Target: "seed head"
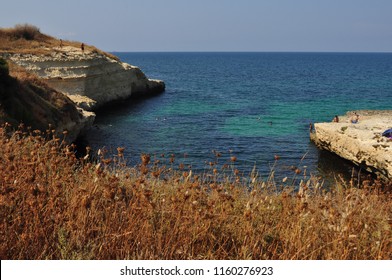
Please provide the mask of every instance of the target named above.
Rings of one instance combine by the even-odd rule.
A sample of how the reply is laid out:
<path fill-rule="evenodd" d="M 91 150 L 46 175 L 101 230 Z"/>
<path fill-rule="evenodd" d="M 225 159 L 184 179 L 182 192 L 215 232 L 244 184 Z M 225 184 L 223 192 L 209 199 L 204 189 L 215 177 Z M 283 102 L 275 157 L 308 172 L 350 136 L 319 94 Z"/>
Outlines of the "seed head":
<path fill-rule="evenodd" d="M 141 157 L 142 163 L 144 166 L 148 165 L 148 164 L 150 161 L 150 155 L 148 154 L 142 154 Z"/>

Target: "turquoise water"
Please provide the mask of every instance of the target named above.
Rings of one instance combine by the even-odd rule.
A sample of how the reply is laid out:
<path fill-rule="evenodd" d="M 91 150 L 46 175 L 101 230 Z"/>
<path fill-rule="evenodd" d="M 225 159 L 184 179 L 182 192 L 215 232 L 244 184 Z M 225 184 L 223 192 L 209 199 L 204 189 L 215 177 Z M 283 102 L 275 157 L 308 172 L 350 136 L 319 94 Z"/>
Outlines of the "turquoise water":
<path fill-rule="evenodd" d="M 214 160 L 213 149 L 223 154 L 219 160 L 221 164 L 227 163 L 231 155 L 237 156 L 236 168 L 249 173 L 255 165 L 262 177 L 268 175 L 276 154 L 280 156 L 278 167 L 280 176 L 289 176 L 293 165 L 308 170 L 309 173 L 320 174 L 350 171 L 352 167 L 339 159 L 318 151 L 309 140 L 308 130 L 310 122 L 331 121 L 334 115 L 341 115 L 350 110 L 371 109 L 392 109 L 392 54 L 350 53 L 115 53 L 121 60 L 140 67 L 148 77 L 165 80 L 166 90 L 163 94 L 144 100 L 131 100 L 118 107 L 99 112 L 94 129 L 85 138 L 95 148 L 105 146 L 114 151 L 117 146 L 126 146 L 126 155 L 130 164 L 137 164 L 140 153 L 150 153 L 158 157 L 162 154 L 176 154 L 177 161 L 192 165 L 193 170 L 203 170 L 210 167 L 205 163 Z"/>

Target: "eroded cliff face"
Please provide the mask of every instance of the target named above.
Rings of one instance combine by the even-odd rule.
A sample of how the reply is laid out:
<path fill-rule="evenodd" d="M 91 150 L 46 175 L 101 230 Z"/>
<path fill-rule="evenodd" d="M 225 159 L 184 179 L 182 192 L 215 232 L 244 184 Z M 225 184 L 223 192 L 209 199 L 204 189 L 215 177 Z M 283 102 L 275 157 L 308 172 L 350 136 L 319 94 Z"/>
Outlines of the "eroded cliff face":
<path fill-rule="evenodd" d="M 9 58 L 15 63 L 25 68 L 26 70 L 35 74 L 46 81 L 50 86 L 67 95 L 76 103 L 81 107 L 88 110 L 93 110 L 110 102 L 125 99 L 135 95 L 147 95 L 164 91 L 165 85 L 163 81 L 148 79 L 139 68 L 119 61 L 102 53 L 95 51 L 88 50 L 84 51 L 78 48 L 70 46 L 53 48 L 51 51 L 44 54 L 25 54 L 21 53 L 11 54 Z"/>
<path fill-rule="evenodd" d="M 388 179 L 392 178 L 392 140 L 381 135 L 385 130 L 392 127 L 392 111 L 356 111 L 359 115 L 359 119 L 358 123 L 351 123 L 350 119 L 354 112 L 348 112 L 346 116 L 341 116 L 338 123 L 333 122 L 329 123 L 315 123 L 315 132 L 311 134 L 311 138 L 316 144 L 319 147 L 334 153 L 345 159 L 349 160 L 355 164 L 364 168 L 368 171 L 372 172 L 380 176 L 381 178 Z"/>
<path fill-rule="evenodd" d="M 63 131 L 67 130 L 66 140 L 70 142 L 74 141 L 77 137 L 92 126 L 95 116 L 94 112 L 89 112 L 77 107 L 67 96 L 57 91 L 22 69 L 13 69 L 8 73 L 3 73 L 0 77 L 0 124 L 9 123 L 15 127 L 22 123 L 29 127 L 43 131 L 47 130 L 50 126 L 58 136 L 63 137 Z"/>

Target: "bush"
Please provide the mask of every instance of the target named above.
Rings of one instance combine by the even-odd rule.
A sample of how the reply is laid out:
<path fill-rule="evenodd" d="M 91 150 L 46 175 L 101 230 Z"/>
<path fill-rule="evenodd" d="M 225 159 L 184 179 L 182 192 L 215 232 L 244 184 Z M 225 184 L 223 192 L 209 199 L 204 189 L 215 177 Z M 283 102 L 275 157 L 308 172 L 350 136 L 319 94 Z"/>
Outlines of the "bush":
<path fill-rule="evenodd" d="M 8 76 L 9 74 L 9 68 L 7 63 L 5 59 L 1 58 L 0 59 L 0 80 L 3 80 L 3 78 Z"/>
<path fill-rule="evenodd" d="M 1 100 L 0 106 L 3 100 L 4 101 L 7 96 L 9 96 L 8 88 L 12 79 L 9 75 L 9 68 L 8 64 L 6 60 L 0 57 L 0 102 Z"/>
<path fill-rule="evenodd" d="M 22 38 L 28 40 L 33 40 L 37 38 L 37 36 L 41 34 L 39 28 L 33 25 L 27 24 L 17 24 L 12 31 L 14 37 L 18 39 Z"/>

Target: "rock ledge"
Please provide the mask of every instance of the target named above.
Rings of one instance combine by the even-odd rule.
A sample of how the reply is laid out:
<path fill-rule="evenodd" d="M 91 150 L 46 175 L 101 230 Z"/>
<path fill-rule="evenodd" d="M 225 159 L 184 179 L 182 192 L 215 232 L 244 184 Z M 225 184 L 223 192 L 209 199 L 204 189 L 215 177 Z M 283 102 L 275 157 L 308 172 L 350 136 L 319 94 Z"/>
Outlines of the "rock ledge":
<path fill-rule="evenodd" d="M 33 73 L 44 80 L 49 85 L 55 89 L 65 94 L 79 106 L 86 110 L 93 111 L 98 108 L 115 101 L 126 99 L 132 96 L 149 96 L 147 95 L 163 92 L 165 88 L 164 82 L 159 80 L 149 79 L 144 74 L 139 68 L 117 60 L 102 53 L 92 50 L 81 51 L 80 49 L 70 46 L 66 46 L 61 48 L 57 47 L 52 49 L 48 49 L 46 54 L 18 53 L 9 54 L 8 57 L 15 63 L 23 67 L 28 71 Z"/>
<path fill-rule="evenodd" d="M 356 112 L 359 116 L 359 122 L 354 124 L 350 121 L 355 112 L 349 112 L 344 116 L 339 116 L 339 122 L 321 123 L 314 123 L 315 130 L 310 133 L 311 140 L 320 148 L 334 153 L 341 157 L 350 161 L 364 169 L 375 174 L 383 179 L 388 179 L 392 178 L 392 140 L 381 135 L 385 130 L 392 127 L 392 110 L 382 110 L 378 111 L 365 110 Z"/>

